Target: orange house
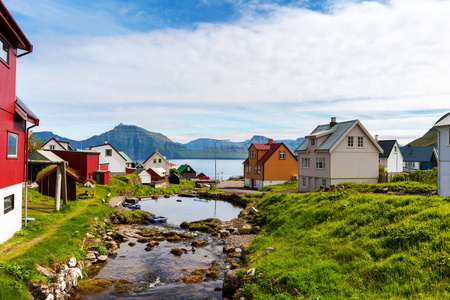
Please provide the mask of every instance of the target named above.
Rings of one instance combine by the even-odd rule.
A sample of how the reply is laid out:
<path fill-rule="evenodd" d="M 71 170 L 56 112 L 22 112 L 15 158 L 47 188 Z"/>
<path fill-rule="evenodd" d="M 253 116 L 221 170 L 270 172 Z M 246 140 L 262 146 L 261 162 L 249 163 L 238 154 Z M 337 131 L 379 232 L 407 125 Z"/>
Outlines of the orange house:
<path fill-rule="evenodd" d="M 297 159 L 287 147 L 282 143 L 273 143 L 273 139 L 269 139 L 268 143 L 252 143 L 249 148 L 249 156 L 244 162 L 244 183 L 245 187 L 260 188 L 270 185 L 279 184 L 291 180 L 293 180 L 295 175 L 298 175 L 298 164 Z"/>

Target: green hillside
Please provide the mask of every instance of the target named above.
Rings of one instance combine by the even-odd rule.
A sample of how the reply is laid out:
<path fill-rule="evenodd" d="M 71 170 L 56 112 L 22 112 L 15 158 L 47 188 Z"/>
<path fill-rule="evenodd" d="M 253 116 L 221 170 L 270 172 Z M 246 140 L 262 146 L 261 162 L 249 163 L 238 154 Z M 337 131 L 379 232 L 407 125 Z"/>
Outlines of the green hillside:
<path fill-rule="evenodd" d="M 436 128 L 433 127 L 423 136 L 409 143 L 410 145 L 415 147 L 422 146 L 437 146 L 437 132 Z"/>
<path fill-rule="evenodd" d="M 402 196 L 381 194 L 361 193 L 355 190 L 343 190 L 332 192 L 320 191 L 302 194 L 283 194 L 273 195 L 261 201 L 257 208 L 263 215 L 258 218 L 264 234 L 254 240 L 250 248 L 247 260 L 249 264 L 248 268 L 256 268 L 256 275 L 244 285 L 243 296 L 254 299 L 450 299 L 450 199 L 446 198 L 406 195 Z M 437 187 L 408 182 L 396 188 L 427 190 Z M 383 186 L 374 184 L 372 190 L 381 190 Z M 370 189 L 370 185 L 365 185 L 361 190 Z"/>

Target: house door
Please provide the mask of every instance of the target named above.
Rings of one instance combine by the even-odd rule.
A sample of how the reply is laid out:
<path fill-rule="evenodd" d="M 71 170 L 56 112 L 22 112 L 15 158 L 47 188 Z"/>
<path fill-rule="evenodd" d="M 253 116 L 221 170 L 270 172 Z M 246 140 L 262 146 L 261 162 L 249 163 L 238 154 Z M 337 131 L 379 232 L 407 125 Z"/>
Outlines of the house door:
<path fill-rule="evenodd" d="M 254 188 L 255 186 L 255 179 L 251 179 L 251 187 Z"/>
<path fill-rule="evenodd" d="M 95 180 L 97 184 L 100 184 L 100 174 L 95 174 L 96 176 Z"/>

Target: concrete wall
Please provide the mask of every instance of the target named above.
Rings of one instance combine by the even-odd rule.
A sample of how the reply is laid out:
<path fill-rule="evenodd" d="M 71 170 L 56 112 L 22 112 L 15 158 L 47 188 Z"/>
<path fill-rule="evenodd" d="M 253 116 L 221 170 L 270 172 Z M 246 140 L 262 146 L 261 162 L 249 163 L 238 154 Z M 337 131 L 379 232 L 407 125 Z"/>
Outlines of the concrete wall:
<path fill-rule="evenodd" d="M 14 233 L 21 229 L 22 221 L 22 183 L 14 185 L 0 189 L 0 243 L 4 242 L 14 235 Z M 4 214 L 4 197 L 14 194 L 14 209 Z"/>

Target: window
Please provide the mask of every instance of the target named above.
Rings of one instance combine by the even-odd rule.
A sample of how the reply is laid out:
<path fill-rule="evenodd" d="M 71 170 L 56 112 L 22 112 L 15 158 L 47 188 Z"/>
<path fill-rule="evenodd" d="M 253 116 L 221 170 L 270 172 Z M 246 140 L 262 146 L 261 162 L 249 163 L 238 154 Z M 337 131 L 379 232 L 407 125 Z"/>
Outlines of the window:
<path fill-rule="evenodd" d="M 153 158 L 153 163 L 156 163 L 157 161 L 156 157 L 154 160 Z"/>
<path fill-rule="evenodd" d="M 284 160 L 285 158 L 285 151 L 279 151 L 279 158 L 280 160 Z"/>
<path fill-rule="evenodd" d="M 50 145 L 50 150 L 55 150 L 55 145 Z"/>
<path fill-rule="evenodd" d="M 257 165 L 257 174 L 261 174 L 261 165 Z"/>
<path fill-rule="evenodd" d="M 250 174 L 252 169 L 251 165 L 248 165 L 247 168 L 247 173 Z"/>
<path fill-rule="evenodd" d="M 348 136 L 347 141 L 347 147 L 352 148 L 354 147 L 354 137 L 352 136 Z"/>
<path fill-rule="evenodd" d="M 315 146 L 315 139 L 313 138 L 310 139 L 310 144 L 311 146 Z"/>
<path fill-rule="evenodd" d="M 8 157 L 17 157 L 17 151 L 18 135 L 14 133 L 8 132 Z"/>
<path fill-rule="evenodd" d="M 310 158 L 302 158 L 302 168 L 309 168 L 310 166 Z"/>
<path fill-rule="evenodd" d="M 254 170 L 254 174 L 257 174 L 257 165 L 255 165 Z"/>
<path fill-rule="evenodd" d="M 4 198 L 4 214 L 8 213 L 8 212 L 13 210 L 14 208 L 14 194 L 13 194 Z"/>
<path fill-rule="evenodd" d="M 191 169 L 188 165 L 187 170 L 188 171 L 189 171 L 190 173 Z"/>
<path fill-rule="evenodd" d="M 325 169 L 325 158 L 316 158 L 316 169 Z"/>
<path fill-rule="evenodd" d="M 326 179 L 322 179 L 322 186 L 325 187 L 326 187 L 327 183 Z"/>
<path fill-rule="evenodd" d="M 397 152 L 397 148 L 398 147 L 394 146 L 394 152 Z"/>
<path fill-rule="evenodd" d="M 307 181 L 305 177 L 302 177 L 302 187 L 306 188 L 307 184 Z"/>
<path fill-rule="evenodd" d="M 251 159 L 255 159 L 256 157 L 256 151 L 250 151 L 250 157 Z"/>
<path fill-rule="evenodd" d="M 364 138 L 362 137 L 358 137 L 358 143 L 357 147 L 359 148 L 363 148 L 364 146 Z"/>
<path fill-rule="evenodd" d="M 162 160 L 160 159 L 158 159 L 158 163 L 161 163 Z"/>
<path fill-rule="evenodd" d="M 105 151 L 105 155 L 108 156 L 112 156 L 112 149 L 106 149 Z"/>
<path fill-rule="evenodd" d="M 9 62 L 9 46 L 5 43 L 7 42 L 3 41 L 0 37 L 0 59 L 1 59 L 6 63 L 8 64 Z"/>

